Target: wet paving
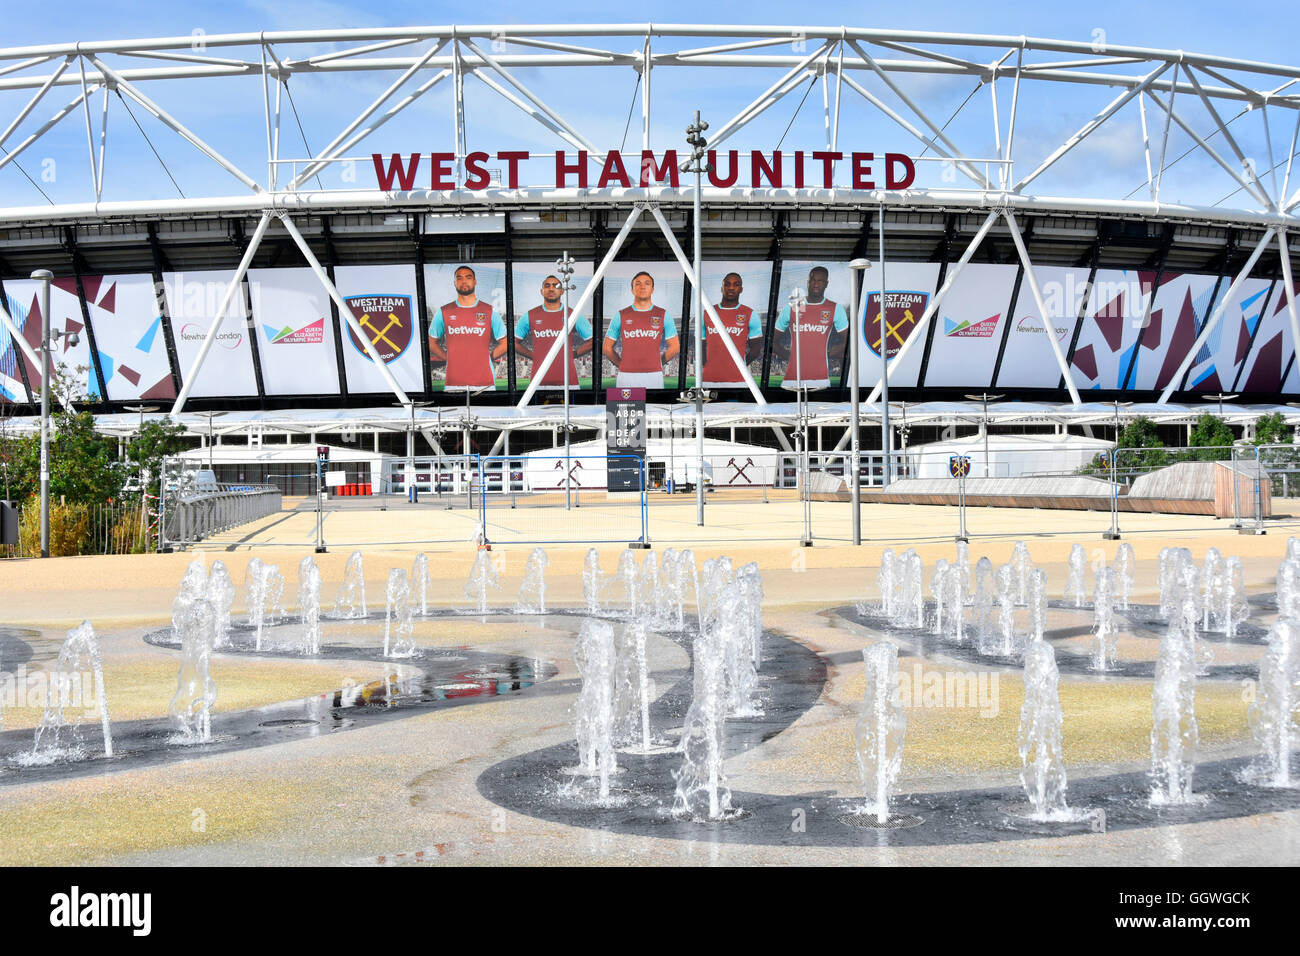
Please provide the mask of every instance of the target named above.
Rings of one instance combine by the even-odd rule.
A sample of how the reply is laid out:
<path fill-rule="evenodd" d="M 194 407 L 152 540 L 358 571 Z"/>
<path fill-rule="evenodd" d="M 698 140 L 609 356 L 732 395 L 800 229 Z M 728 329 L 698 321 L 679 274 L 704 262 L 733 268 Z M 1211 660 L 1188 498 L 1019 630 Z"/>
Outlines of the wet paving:
<path fill-rule="evenodd" d="M 893 796 L 886 826 L 874 826 L 861 812 L 864 801 L 817 791 L 787 796 L 732 790 L 730 804 L 740 812 L 727 821 L 685 819 L 674 816 L 675 773 L 683 757 L 674 751 L 647 755 L 619 752 L 619 772 L 611 778 L 610 797 L 602 802 L 594 783 L 571 772 L 578 761 L 576 740 L 515 757 L 489 768 L 478 779 L 478 790 L 486 798 L 514 812 L 558 823 L 614 833 L 723 844 L 844 847 L 944 846 L 1128 830 L 1236 818 L 1300 808 L 1300 790 L 1252 786 L 1239 777 L 1250 765 L 1246 758 L 1198 763 L 1195 776 L 1196 804 L 1158 807 L 1150 805 L 1150 780 L 1145 772 L 1119 773 L 1070 781 L 1069 801 L 1077 819 L 1056 823 L 1031 819 L 1023 791 L 1016 786 Z M 827 677 L 826 659 L 783 635 L 767 632 L 757 695 L 764 715 L 761 719 L 729 718 L 726 724 L 725 755 L 730 758 L 760 745 L 785 730 L 819 699 Z M 691 698 L 691 672 L 679 671 L 676 683 L 651 708 L 651 727 L 680 727 Z M 674 635 L 685 646 L 687 635 Z"/>
<path fill-rule="evenodd" d="M 31 728 L 0 733 L 0 786 L 86 776 L 152 766 L 318 737 L 452 707 L 487 703 L 529 690 L 553 677 L 558 669 L 550 662 L 506 654 L 474 651 L 468 648 L 424 649 L 401 659 L 384 658 L 378 647 L 341 644 L 323 646 L 317 655 L 291 655 L 300 660 L 375 662 L 391 664 L 393 670 L 382 679 L 343 686 L 335 691 L 247 710 L 211 715 L 211 741 L 200 743 L 187 742 L 170 717 L 112 723 L 114 757 L 105 759 L 98 721 L 92 718 L 62 735 L 69 758 L 38 766 L 26 765 L 34 742 Z M 253 650 L 254 630 L 240 626 L 234 630 L 232 644 L 215 653 L 283 660 L 291 653 L 285 644 L 293 639 L 293 624 L 267 628 L 264 651 Z M 170 627 L 146 634 L 147 643 L 166 648 L 178 647 Z M 22 642 L 9 631 L 0 631 L 0 651 Z M 353 634 L 367 630 L 366 620 L 349 621 Z"/>
<path fill-rule="evenodd" d="M 922 657 L 984 667 L 1022 670 L 1024 665 L 1023 654 L 980 654 L 975 632 L 968 622 L 965 641 L 946 635 L 935 635 L 926 628 L 905 628 L 894 626 L 874 606 L 848 605 L 830 609 L 829 615 L 890 641 Z M 1095 670 L 1091 656 L 1058 646 L 1055 650 L 1059 674 L 1095 678 L 1154 679 L 1156 660 L 1121 659 L 1111 662 L 1104 671 Z M 1167 628 L 1167 622 L 1160 617 L 1158 607 L 1134 604 L 1126 611 L 1116 609 L 1115 616 L 1121 635 L 1159 640 Z M 1199 632 L 1197 640 L 1211 643 L 1261 647 L 1267 644 L 1267 629 L 1244 622 L 1231 643 L 1224 634 Z M 1208 664 L 1198 672 L 1198 678 L 1238 681 L 1258 678 L 1258 666 L 1254 663 Z M 1074 624 L 1069 626 L 1044 628 L 1044 639 L 1053 642 L 1090 635 L 1092 631 L 1090 624 Z M 1073 612 L 1090 616 L 1091 609 L 1053 601 L 1049 606 L 1052 610 Z"/>

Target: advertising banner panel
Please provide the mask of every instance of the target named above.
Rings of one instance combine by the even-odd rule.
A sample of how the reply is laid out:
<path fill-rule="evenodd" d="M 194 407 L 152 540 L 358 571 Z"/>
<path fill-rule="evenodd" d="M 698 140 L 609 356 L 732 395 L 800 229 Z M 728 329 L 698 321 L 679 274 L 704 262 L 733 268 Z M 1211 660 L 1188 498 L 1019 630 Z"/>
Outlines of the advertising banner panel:
<path fill-rule="evenodd" d="M 312 270 L 307 268 L 250 269 L 248 273 L 254 321 L 257 331 L 264 389 L 268 395 L 338 395 L 339 387 L 334 331 L 329 296 Z"/>
<path fill-rule="evenodd" d="M 767 327 L 767 313 L 772 267 L 770 262 L 744 261 L 702 262 L 703 288 L 721 318 L 736 349 L 756 383 L 761 384 L 762 359 Z M 719 334 L 705 315 L 703 385 L 708 389 L 728 391 L 741 388 L 748 395 L 741 373 L 726 351 Z M 696 384 L 696 358 L 694 352 L 694 332 L 682 346 L 688 352 L 687 385 Z M 747 400 L 731 392 L 724 397 Z M 693 304 L 693 290 L 688 293 Z"/>
<path fill-rule="evenodd" d="M 564 310 L 564 291 L 553 260 L 547 262 L 512 262 L 512 289 L 514 312 L 510 322 L 515 345 L 515 371 L 517 387 L 522 390 L 530 384 L 535 362 L 540 363 L 560 338 L 561 325 L 567 315 Z M 592 384 L 592 365 L 596 346 L 591 319 L 592 309 L 590 299 L 580 313 L 570 338 L 569 389 L 590 388 Z M 571 281 L 574 288 L 569 294 L 569 305 L 575 305 L 588 286 L 594 270 L 592 262 L 575 262 Z M 561 356 L 556 356 L 539 390 L 563 390 L 565 379 Z"/>
<path fill-rule="evenodd" d="M 1062 376 L 1060 367 L 1045 333 L 1045 325 L 1034 298 L 1027 277 L 1021 283 L 1014 308 L 996 388 L 1055 388 L 1060 384 Z M 1041 266 L 1033 270 L 1050 317 L 1050 326 L 1063 355 L 1067 354 L 1080 309 L 1088 292 L 1089 269 L 1084 268 Z"/>
<path fill-rule="evenodd" d="M 1123 389 L 1131 378 L 1130 367 L 1136 351 L 1147 308 L 1151 301 L 1156 275 L 1154 271 L 1099 269 L 1095 276 L 1070 364 L 1073 379 L 1078 389 Z"/>
<path fill-rule="evenodd" d="M 603 280 L 603 302 L 604 330 L 602 342 L 604 387 L 638 387 L 650 389 L 678 389 L 679 352 L 683 344 L 685 328 L 681 315 L 685 277 L 679 265 L 674 262 L 617 262 L 610 265 Z"/>
<path fill-rule="evenodd" d="M 231 280 L 235 274 L 234 270 L 164 273 L 164 289 L 173 330 L 182 385 L 201 349 L 204 339 Z M 236 291 L 218 329 L 214 342 L 197 374 L 189 395 L 193 397 L 254 396 L 258 395 L 243 289 Z"/>
<path fill-rule="evenodd" d="M 1009 313 L 1018 267 L 1010 264 L 970 263 L 964 268 L 943 300 L 933 321 L 935 325 L 924 384 L 933 387 L 957 387 L 986 388 L 990 386 Z M 913 349 L 922 348 L 919 342 Z"/>
<path fill-rule="evenodd" d="M 60 377 L 71 391 L 74 399 L 84 396 L 92 401 L 102 400 L 100 385 L 94 370 L 90 345 L 74 277 L 54 278 L 50 290 L 50 328 L 67 334 L 76 333 L 78 340 L 76 345 L 70 345 L 68 337 L 60 337 L 51 355 L 51 374 Z M 21 331 L 25 340 L 39 353 L 42 324 L 39 301 L 40 282 L 29 279 L 7 279 L 4 283 L 7 310 Z M 19 350 L 14 357 L 22 361 L 33 389 L 37 388 L 41 373 Z"/>
<path fill-rule="evenodd" d="M 904 387 L 917 386 L 924 349 L 924 340 L 917 340 L 900 363 L 897 358 L 903 347 L 913 335 L 925 336 L 926 332 L 918 326 L 937 289 L 939 263 L 907 263 L 886 261 L 887 296 L 882 335 L 880 299 L 880 274 L 875 266 L 864 273 L 862 336 L 860 385 L 873 386 L 881 377 L 881 351 L 883 338 L 890 384 Z"/>
<path fill-rule="evenodd" d="M 1169 382 L 1180 363 L 1194 343 L 1199 329 L 1211 312 L 1218 276 L 1203 274 L 1181 274 L 1165 272 L 1155 293 L 1150 314 L 1145 324 L 1129 381 L 1130 387 L 1142 390 L 1163 389 Z"/>
<path fill-rule="evenodd" d="M 1238 371 L 1237 380 L 1226 390 L 1249 394 L 1274 393 L 1278 391 L 1293 392 L 1297 390 L 1293 358 L 1295 349 L 1284 281 L 1278 280 L 1274 285 L 1266 304 L 1261 305 L 1264 315 L 1257 324 L 1252 348 Z M 1297 296 L 1297 308 L 1300 309 L 1300 280 L 1294 285 Z M 1231 305 L 1223 321 L 1235 314 Z M 1248 306 L 1243 313 L 1243 318 L 1255 310 Z M 1287 373 L 1287 386 L 1283 386 L 1282 375 Z M 1288 363 L 1292 365 L 1291 372 L 1287 372 Z"/>
<path fill-rule="evenodd" d="M 452 391 L 504 390 L 508 384 L 506 360 L 508 344 L 504 263 L 426 263 L 424 273 L 432 389 Z"/>
<path fill-rule="evenodd" d="M 115 401 L 175 400 L 176 395 L 162 324 L 162 315 L 152 274 L 139 274 L 83 277 L 83 286 L 108 398 Z"/>
<path fill-rule="evenodd" d="M 420 360 L 419 328 L 414 265 L 377 265 L 373 266 L 340 266 L 335 268 L 335 284 L 365 335 L 376 348 L 389 371 L 405 391 L 418 393 L 423 391 L 423 378 Z M 349 393 L 391 393 L 391 389 L 358 336 L 341 316 L 342 326 L 344 367 Z"/>

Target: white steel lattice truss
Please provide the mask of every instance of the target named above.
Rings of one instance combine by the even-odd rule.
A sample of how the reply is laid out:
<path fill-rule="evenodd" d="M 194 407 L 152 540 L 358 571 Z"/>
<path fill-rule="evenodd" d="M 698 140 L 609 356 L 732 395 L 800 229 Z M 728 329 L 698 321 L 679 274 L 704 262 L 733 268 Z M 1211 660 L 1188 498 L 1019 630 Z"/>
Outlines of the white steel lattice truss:
<path fill-rule="evenodd" d="M 1271 242 L 1280 250 L 1293 344 L 1300 341 L 1287 231 L 1299 227 L 1300 185 L 1291 177 L 1300 129 L 1300 68 L 1221 57 L 1093 42 L 826 27 L 568 24 L 319 30 L 56 44 L 0 50 L 0 195 L 18 195 L 20 160 L 79 112 L 87 134 L 85 201 L 0 207 L 0 223 L 40 224 L 240 211 L 262 217 L 172 413 L 179 412 L 239 282 L 272 218 L 280 218 L 333 300 L 342 299 L 291 222 L 294 215 L 385 208 L 471 210 L 543 203 L 631 208 L 627 224 L 605 258 L 611 263 L 636 217 L 649 210 L 693 284 L 694 274 L 657 207 L 693 199 L 690 185 L 560 189 L 554 184 L 446 190 L 325 187 L 319 174 L 332 166 L 369 161 L 352 152 L 393 119 L 409 120 L 435 87 L 450 94 L 434 106 L 448 126 L 458 184 L 472 148 L 466 108 L 467 86 L 475 84 L 535 120 L 553 149 L 583 151 L 596 169 L 614 144 L 593 133 L 589 111 L 549 101 L 558 85 L 584 94 L 584 83 L 626 81 L 634 88 L 628 130 L 638 109 L 641 149 L 673 149 L 688 104 L 655 105 L 654 88 L 685 89 L 712 124 L 710 148 L 739 145 L 737 137 L 791 93 L 820 86 L 825 151 L 839 152 L 843 114 L 865 109 L 878 145 L 909 149 L 922 168 L 913 186 L 897 191 L 849 189 L 839 160 L 832 188 L 703 188 L 701 202 L 856 208 L 878 204 L 987 212 L 984 223 L 926 309 L 917 331 L 931 321 L 946 292 L 995 223 L 1002 222 L 1012 238 L 1041 314 L 1048 316 L 1015 215 L 1056 211 L 1229 225 L 1242 229 L 1254 252 L 1234 282 L 1241 283 Z M 188 160 L 225 173 L 242 187 L 238 195 L 193 194 L 175 199 L 110 199 L 114 169 L 110 120 L 111 94 L 143 117 L 165 151 L 183 139 Z M 1050 194 L 1030 188 L 1052 180 L 1065 158 L 1093 136 L 1128 135 L 1141 129 L 1141 199 Z M 327 144 L 298 158 L 284 156 L 286 93 L 336 75 L 383 89 L 355 116 L 301 138 Z M 223 77 L 222 108 L 247 111 L 243 131 L 264 130 L 266 167 L 251 173 L 197 131 L 205 103 Z M 1193 152 L 1230 192 L 1215 204 L 1168 202 L 1170 170 Z M 1118 91 L 1095 115 L 1061 138 L 1061 114 L 1040 104 L 1054 92 L 1076 96 L 1094 86 Z M 954 127 L 936 88 L 944 80 L 990 90 Z M 728 87 L 753 75 L 756 95 L 742 107 L 708 108 L 711 92 L 724 77 Z M 1222 298 L 1161 397 L 1166 402 L 1221 318 L 1229 296 Z M 1081 400 L 1054 335 L 1045 335 L 1075 405 Z M 652 116 L 672 132 L 673 143 L 656 142 Z M 380 361 L 376 363 L 400 402 L 410 401 Z M 9 314 L 0 318 L 35 363 Z M 760 406 L 764 399 L 746 373 L 747 384 Z M 366 148 L 393 148 L 376 137 Z M 406 152 L 430 144 L 406 141 Z M 515 148 L 499 141 L 478 148 Z"/>

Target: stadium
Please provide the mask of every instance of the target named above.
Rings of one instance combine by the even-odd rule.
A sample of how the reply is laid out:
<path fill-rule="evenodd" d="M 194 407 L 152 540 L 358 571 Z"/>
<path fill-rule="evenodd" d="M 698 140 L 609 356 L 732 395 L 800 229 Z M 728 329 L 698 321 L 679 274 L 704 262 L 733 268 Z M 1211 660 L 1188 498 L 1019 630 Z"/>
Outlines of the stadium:
<path fill-rule="evenodd" d="M 0 695 L 0 863 L 625 862 L 687 863 L 703 840 L 727 863 L 1041 864 L 1061 847 L 1097 865 L 1258 863 L 1295 853 L 1294 699 L 1239 691 L 1293 681 L 1300 619 L 1299 458 L 1292 445 L 1300 418 L 1300 289 L 1289 229 L 1300 224 L 1300 66 L 1087 40 L 826 26 L 505 24 L 216 33 L 0 48 L 0 453 L 7 490 L 48 419 L 86 411 L 134 480 L 70 556 L 49 562 L 48 522 L 30 506 L 0 541 L 0 650 L 26 660 L 85 617 L 103 632 L 104 667 L 87 686 L 137 688 L 111 705 L 126 757 L 101 773 L 97 736 L 84 759 L 7 757 L 53 719 Z M 157 786 L 166 814 L 191 813 L 171 774 L 206 793 L 202 807 L 256 806 L 218 835 L 180 839 L 131 799 Z M 53 782 L 83 804 L 116 808 L 84 854 L 63 853 Z M 151 425 L 180 426 L 179 444 L 147 469 L 132 449 Z M 171 719 L 205 756 L 186 762 L 160 728 Z M 366 820 L 339 813 L 346 793 L 365 792 Z M 114 757 L 108 707 L 101 704 L 104 760 Z"/>
<path fill-rule="evenodd" d="M 1204 412 L 1203 396 L 1235 393 L 1226 415 L 1241 434 L 1300 390 L 1287 227 L 1297 208 L 1286 145 L 1295 142 L 1293 68 L 1093 43 L 843 29 L 515 26 L 188 37 L 3 50 L 1 87 L 14 104 L 0 167 L 35 197 L 16 169 L 61 131 L 86 124 L 85 200 L 0 209 L 4 305 L 0 391 L 15 428 L 30 420 L 39 383 L 35 268 L 53 271 L 53 327 L 85 334 L 58 350 L 103 427 L 128 434 L 139 418 L 124 407 L 151 402 L 206 440 L 203 410 L 224 410 L 218 442 L 313 434 L 334 447 L 376 439 L 382 451 L 406 455 L 407 399 L 431 403 L 416 414 L 431 454 L 464 452 L 464 421 L 444 435 L 440 405 L 457 415 L 464 403 L 446 387 L 447 365 L 429 331 L 462 263 L 476 270 L 479 298 L 508 319 L 468 437 L 471 451 L 502 455 L 555 445 L 556 387 L 531 389 L 532 361 L 516 321 L 541 303 L 538 286 L 562 253 L 576 260 L 572 296 L 599 343 L 631 300 L 630 277 L 645 270 L 682 343 L 648 390 L 650 430 L 658 435 L 685 423 L 666 410 L 695 379 L 692 294 L 693 186 L 682 129 L 693 113 L 669 108 L 683 90 L 725 89 L 720 106 L 693 99 L 710 126 L 701 200 L 702 294 L 716 304 L 727 272 L 743 278 L 740 303 L 757 321 L 743 377 L 733 375 L 706 410 L 706 435 L 789 453 L 803 393 L 815 437 L 843 452 L 849 335 L 838 327 L 825 347 L 829 374 L 806 393 L 789 391 L 789 294 L 825 268 L 825 299 L 849 307 L 853 258 L 885 262 L 861 277 L 863 414 L 879 423 L 879 296 L 884 271 L 889 399 L 904 402 L 914 444 L 949 428 L 1076 433 L 1113 422 L 1118 399 L 1174 430 Z M 196 163 L 220 172 L 232 193 L 112 200 L 113 148 L 127 136 L 150 143 L 160 184 Z M 266 156 L 244 169 L 162 104 L 211 95 L 227 99 Z M 1138 134 L 1130 193 L 1056 194 L 1091 142 Z M 380 95 L 333 115 L 336 128 L 304 129 L 290 90 L 339 76 L 383 86 Z M 572 395 L 580 438 L 600 438 L 605 388 L 616 384 L 618 367 L 598 346 L 577 357 Z M 593 80 L 623 90 L 624 132 L 618 143 L 589 140 L 574 104 L 551 96 Z M 1048 139 L 1049 104 L 1064 86 L 1096 100 L 1097 112 L 1060 141 Z M 526 129 L 515 142 L 470 140 L 476 114 L 492 99 Z M 749 130 L 775 118 L 818 135 L 796 147 L 741 150 Z M 411 124 L 434 107 L 437 152 Z M 361 344 L 360 333 L 385 345 L 382 371 Z M 383 327 L 364 310 L 388 296 Z M 880 447 L 879 427 L 863 430 L 864 447 Z M 1027 142 L 1037 153 L 1014 163 L 1015 146 Z M 1001 393 L 991 407 L 966 395 Z M 756 95 L 736 107 L 738 84 Z"/>

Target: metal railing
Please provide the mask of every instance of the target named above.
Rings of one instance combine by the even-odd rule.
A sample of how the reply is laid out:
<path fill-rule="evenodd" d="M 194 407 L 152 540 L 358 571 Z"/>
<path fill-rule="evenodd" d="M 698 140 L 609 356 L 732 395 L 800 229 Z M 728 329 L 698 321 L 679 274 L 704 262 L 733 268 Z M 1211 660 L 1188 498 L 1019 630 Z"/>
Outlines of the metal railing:
<path fill-rule="evenodd" d="M 267 484 L 227 484 L 207 483 L 199 486 L 183 478 L 174 482 L 168 481 L 169 469 L 165 460 L 162 472 L 161 516 L 158 524 L 159 552 L 187 545 L 280 511 L 282 507 L 282 493 L 277 487 Z"/>

